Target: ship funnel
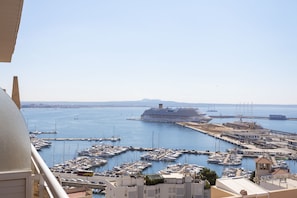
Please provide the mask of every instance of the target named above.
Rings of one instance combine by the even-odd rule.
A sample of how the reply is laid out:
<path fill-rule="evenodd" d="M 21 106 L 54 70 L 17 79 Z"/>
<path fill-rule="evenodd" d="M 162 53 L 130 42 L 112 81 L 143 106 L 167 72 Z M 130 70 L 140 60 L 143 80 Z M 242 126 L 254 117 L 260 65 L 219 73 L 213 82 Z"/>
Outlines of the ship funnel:
<path fill-rule="evenodd" d="M 163 108 L 163 104 L 159 104 L 159 109 L 162 109 Z"/>
<path fill-rule="evenodd" d="M 20 100 L 19 91 L 18 82 L 18 78 L 19 77 L 15 76 L 13 78 L 13 84 L 12 95 L 12 99 L 18 108 L 19 110 L 21 107 Z"/>

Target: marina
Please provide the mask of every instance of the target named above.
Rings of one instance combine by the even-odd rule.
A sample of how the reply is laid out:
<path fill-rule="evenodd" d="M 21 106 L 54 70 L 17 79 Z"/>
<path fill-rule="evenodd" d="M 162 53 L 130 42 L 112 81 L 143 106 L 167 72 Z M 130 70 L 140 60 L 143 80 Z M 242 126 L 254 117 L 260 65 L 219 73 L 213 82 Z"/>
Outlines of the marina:
<path fill-rule="evenodd" d="M 219 120 L 215 118 L 207 125 L 195 126 L 191 123 L 180 123 L 176 124 L 166 123 L 151 123 L 139 121 L 131 121 L 126 119 L 129 117 L 135 117 L 141 114 L 145 108 L 135 108 L 132 112 L 130 108 L 87 108 L 82 108 L 78 109 L 65 109 L 65 111 L 53 109 L 43 109 L 42 111 L 49 112 L 50 116 L 38 116 L 38 118 L 30 118 L 29 128 L 36 128 L 36 122 L 39 122 L 38 128 L 46 131 L 56 122 L 59 133 L 55 134 L 38 134 L 38 138 L 51 142 L 51 145 L 41 150 L 40 154 L 45 160 L 49 167 L 53 167 L 58 164 L 62 164 L 68 160 L 75 159 L 80 151 L 90 148 L 95 144 L 102 144 L 103 142 L 89 141 L 90 137 L 102 138 L 111 137 L 119 137 L 121 141 L 112 141 L 104 142 L 111 146 L 122 146 L 127 148 L 127 151 L 110 157 L 104 158 L 108 162 L 100 166 L 90 168 L 96 174 L 103 174 L 113 178 L 113 168 L 122 166 L 122 164 L 140 161 L 151 163 L 151 165 L 142 171 L 142 174 L 152 174 L 164 169 L 169 165 L 176 163 L 184 164 L 185 163 L 207 167 L 216 171 L 220 178 L 225 168 L 242 168 L 245 170 L 254 170 L 254 158 L 269 152 L 277 157 L 276 161 L 281 159 L 285 159 L 292 173 L 296 172 L 294 161 L 294 150 L 289 150 L 281 148 L 273 149 L 259 149 L 256 145 L 236 139 L 226 135 L 220 136 L 216 129 L 225 129 L 223 123 L 229 122 L 230 118 Z M 269 128 L 269 132 L 273 135 L 272 141 L 268 141 L 271 136 L 267 136 L 267 142 L 276 142 L 280 146 L 285 142 L 280 140 L 285 134 L 292 137 L 297 136 L 293 133 L 295 122 L 290 120 L 280 121 L 274 121 L 267 119 L 257 120 L 265 128 Z M 233 149 L 239 147 L 239 153 L 242 157 L 241 165 L 225 165 L 209 163 L 207 161 L 210 155 L 217 153 L 228 155 L 228 149 Z M 169 149 L 181 152 L 183 154 L 174 161 L 149 161 L 141 160 L 141 156 L 159 148 Z M 287 125 L 286 128 L 267 126 L 267 123 L 275 124 L 283 123 Z M 38 109 L 26 109 L 27 114 L 33 111 L 34 115 L 38 115 Z M 56 110 L 63 119 L 51 117 Z M 80 119 L 73 121 L 73 114 L 80 114 Z M 65 174 L 74 177 L 74 173 L 62 173 L 63 171 L 54 174 Z M 56 141 L 47 138 L 63 138 Z M 78 139 L 76 141 L 69 140 L 70 138 Z M 133 168 L 127 172 L 133 172 Z M 85 139 L 80 142 L 80 138 Z"/>
<path fill-rule="evenodd" d="M 297 111 L 295 86 L 296 60 L 295 18 L 297 5 L 294 1 L 285 2 L 251 1 L 223 2 L 219 1 L 211 2 L 193 1 L 187 2 L 137 1 L 82 1 L 36 2 L 20 0 L 0 1 L 0 62 L 10 65 L 1 72 L 0 111 L 1 132 L 0 179 L 0 197 L 15 198 L 79 198 L 122 198 L 228 198 L 280 198 L 297 197 Z M 14 73 L 19 73 L 21 81 L 19 87 L 18 76 L 13 76 L 12 88 L 7 81 Z"/>
<path fill-rule="evenodd" d="M 138 175 L 142 173 L 145 169 L 151 166 L 152 166 L 152 164 L 148 162 L 144 161 L 135 161 L 137 162 L 124 163 L 119 166 L 115 166 L 111 171 L 107 171 L 100 173 L 95 174 L 98 175 L 106 175 L 104 176 L 113 175 Z"/>
<path fill-rule="evenodd" d="M 241 150 L 235 149 L 230 149 L 227 153 L 223 152 L 224 153 L 218 152 L 217 152 L 213 154 L 209 155 L 207 162 L 210 163 L 226 166 L 238 166 L 242 164 L 242 159 L 243 155 L 237 153 Z"/>
<path fill-rule="evenodd" d="M 70 161 L 63 165 L 65 168 L 64 172 L 73 172 L 77 169 L 89 169 L 95 166 L 101 166 L 107 163 L 107 160 L 93 162 L 91 158 L 110 158 L 128 151 L 133 151 L 146 152 L 140 155 L 140 160 L 147 161 L 158 161 L 175 162 L 182 154 L 209 155 L 207 162 L 211 164 L 215 164 L 225 166 L 241 166 L 243 157 L 256 157 L 267 154 L 275 156 L 272 158 L 283 159 L 296 159 L 296 155 L 293 150 L 286 148 L 281 148 L 277 147 L 270 150 L 259 148 L 259 144 L 248 144 L 235 138 L 229 135 L 226 135 L 227 131 L 231 132 L 234 127 L 238 130 L 246 129 L 253 130 L 259 130 L 266 133 L 268 131 L 252 123 L 229 123 L 221 125 L 215 124 L 211 124 L 183 123 L 185 122 L 176 124 L 190 128 L 209 135 L 218 139 L 229 142 L 237 146 L 235 149 L 229 149 L 225 152 L 218 151 L 212 152 L 208 150 L 205 151 L 181 149 L 149 148 L 129 146 L 119 146 L 104 144 L 98 144 L 84 150 L 78 151 L 77 156 L 83 156 L 86 158 L 82 158 L 74 159 L 74 162 Z M 86 141 L 84 140 L 93 141 L 100 140 L 100 142 L 104 140 L 114 142 L 121 139 L 119 137 L 103 138 L 43 138 L 36 142 L 37 138 L 33 136 L 31 142 L 39 149 L 43 143 L 44 147 L 49 147 L 52 143 L 48 141 Z M 276 139 L 280 133 L 273 133 L 269 140 Z M 54 165 L 55 171 L 61 169 L 60 165 Z M 281 138 L 284 139 L 284 133 L 281 133 Z M 80 159 L 85 159 L 80 163 Z M 68 165 L 72 168 L 70 171 Z M 262 133 L 260 137 L 264 137 Z M 229 129 L 231 125 L 233 128 Z M 79 166 L 73 166 L 73 164 L 77 165 Z M 79 164 L 85 165 L 83 167 Z M 254 135 L 255 131 L 253 131 Z"/>
<path fill-rule="evenodd" d="M 81 156 L 86 156 L 100 158 L 100 157 L 105 158 L 112 157 L 116 155 L 118 155 L 122 153 L 127 151 L 130 148 L 121 146 L 115 146 L 104 144 L 96 144 L 98 145 L 94 145 L 90 148 L 88 148 L 84 150 L 78 152 L 78 155 Z"/>
<path fill-rule="evenodd" d="M 47 148 L 51 146 L 51 142 L 43 139 L 38 138 L 34 135 L 31 134 L 30 136 L 30 140 L 32 144 L 36 149 L 38 151 L 39 151 L 44 148 Z"/>
<path fill-rule="evenodd" d="M 86 170 L 101 166 L 102 166 L 107 163 L 107 160 L 93 157 L 81 156 L 80 156 L 70 160 L 68 160 L 62 163 L 58 164 L 56 164 L 52 167 L 49 169 L 53 172 L 70 173 L 76 173 L 78 169 L 79 170 Z"/>
<path fill-rule="evenodd" d="M 183 152 L 181 151 L 169 149 L 153 149 L 153 150 L 149 152 L 142 155 L 141 154 L 141 158 L 142 160 L 153 161 L 176 161 L 177 158 L 181 156 Z"/>

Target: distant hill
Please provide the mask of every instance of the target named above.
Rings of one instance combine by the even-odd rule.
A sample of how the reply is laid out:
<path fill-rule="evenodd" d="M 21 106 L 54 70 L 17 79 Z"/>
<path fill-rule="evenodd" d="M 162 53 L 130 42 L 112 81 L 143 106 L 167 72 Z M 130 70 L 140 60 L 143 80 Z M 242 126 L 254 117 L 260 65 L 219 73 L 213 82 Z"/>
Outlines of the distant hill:
<path fill-rule="evenodd" d="M 209 104 L 197 103 L 188 103 L 169 101 L 164 101 L 157 99 L 141 99 L 143 100 L 133 101 L 121 101 L 99 102 L 22 102 L 22 108 L 69 108 L 90 107 L 158 107 L 158 105 L 162 103 L 164 107 L 197 107 L 206 106 Z"/>

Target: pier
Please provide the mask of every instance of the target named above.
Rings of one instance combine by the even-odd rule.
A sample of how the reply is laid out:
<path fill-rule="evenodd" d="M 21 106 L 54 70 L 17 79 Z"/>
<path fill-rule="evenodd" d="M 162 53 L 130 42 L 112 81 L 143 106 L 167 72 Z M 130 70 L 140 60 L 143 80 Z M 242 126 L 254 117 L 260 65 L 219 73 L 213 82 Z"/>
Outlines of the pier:
<path fill-rule="evenodd" d="M 251 116 L 235 115 L 212 115 L 208 117 L 215 118 L 237 118 L 242 119 L 240 118 L 251 119 L 267 119 L 267 120 L 271 119 L 270 117 L 266 116 Z M 288 120 L 297 121 L 297 118 L 287 118 L 283 119 L 278 119 L 281 120 Z"/>
<path fill-rule="evenodd" d="M 41 138 L 42 140 L 51 141 L 101 141 L 99 142 L 104 141 L 110 141 L 114 142 L 116 141 L 120 141 L 120 138 L 118 137 L 112 137 L 110 138 Z"/>
<path fill-rule="evenodd" d="M 241 142 L 237 140 L 235 140 L 231 138 L 226 137 L 221 135 L 222 133 L 211 132 L 211 131 L 206 129 L 209 127 L 203 127 L 209 125 L 207 124 L 196 124 L 190 123 L 178 122 L 180 123 L 175 123 L 181 126 L 186 127 L 191 129 L 205 134 L 217 139 L 223 140 L 224 141 L 235 145 L 242 148 L 248 149 L 251 147 L 248 145 L 244 144 Z M 221 127 L 220 125 L 212 124 L 214 126 Z M 220 128 L 219 130 L 221 130 Z M 222 130 L 221 132 L 223 132 Z M 252 148 L 254 148 L 253 146 Z"/>

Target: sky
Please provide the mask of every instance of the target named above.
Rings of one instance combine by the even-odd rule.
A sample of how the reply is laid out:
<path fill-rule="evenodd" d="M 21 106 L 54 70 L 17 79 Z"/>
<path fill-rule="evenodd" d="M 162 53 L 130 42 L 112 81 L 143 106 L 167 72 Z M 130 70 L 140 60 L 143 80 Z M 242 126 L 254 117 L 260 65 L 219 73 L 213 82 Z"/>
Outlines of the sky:
<path fill-rule="evenodd" d="M 0 84 L 10 95 L 13 76 L 18 76 L 21 101 L 117 101 L 149 99 L 157 99 L 182 102 L 239 104 L 243 103 L 264 104 L 297 104 L 297 0 L 247 0 L 185 0 L 89 0 L 85 1 L 71 0 L 53 0 L 49 1 L 25 0 L 15 49 L 11 63 L 0 63 Z"/>

